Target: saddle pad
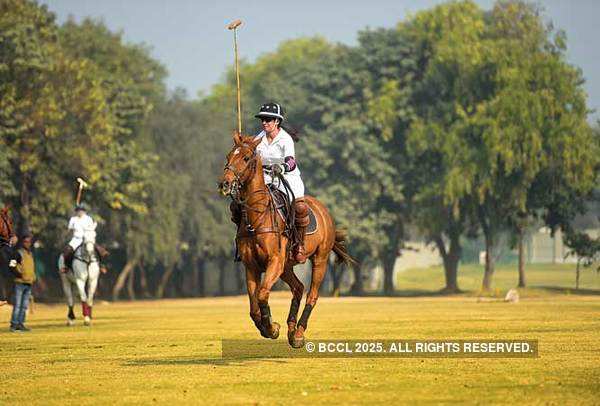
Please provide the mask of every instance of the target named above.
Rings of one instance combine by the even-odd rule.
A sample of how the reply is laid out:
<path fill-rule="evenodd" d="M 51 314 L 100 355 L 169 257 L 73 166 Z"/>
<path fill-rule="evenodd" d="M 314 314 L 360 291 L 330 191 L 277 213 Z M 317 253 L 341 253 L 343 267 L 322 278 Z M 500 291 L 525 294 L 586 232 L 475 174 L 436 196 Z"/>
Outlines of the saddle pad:
<path fill-rule="evenodd" d="M 318 228 L 318 224 L 315 216 L 312 209 L 310 207 L 309 210 L 309 216 L 310 222 L 307 228 L 306 233 L 308 235 L 312 234 L 316 232 Z"/>
<path fill-rule="evenodd" d="M 281 218 L 285 220 L 287 214 L 285 210 L 287 198 L 288 196 L 275 187 L 271 185 L 269 185 L 270 190 L 274 198 L 276 207 L 279 214 Z M 316 217 L 313 212 L 312 208 L 309 207 L 309 219 L 310 221 L 306 231 L 307 235 L 313 234 L 317 231 L 318 227 Z"/>

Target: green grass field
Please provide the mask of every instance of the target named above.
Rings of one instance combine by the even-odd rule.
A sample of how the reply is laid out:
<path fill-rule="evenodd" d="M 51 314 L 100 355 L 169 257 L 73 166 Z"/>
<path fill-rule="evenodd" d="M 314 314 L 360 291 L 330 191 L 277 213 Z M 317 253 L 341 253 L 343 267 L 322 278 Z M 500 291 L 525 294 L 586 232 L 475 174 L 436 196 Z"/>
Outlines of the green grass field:
<path fill-rule="evenodd" d="M 535 359 L 418 359 L 412 358 L 356 359 L 220 359 L 220 339 L 260 339 L 248 317 L 246 297 L 128 302 L 97 305 L 94 310 L 96 318 L 92 327 L 84 327 L 81 322 L 70 328 L 64 325 L 66 310 L 63 306 L 38 304 L 29 319 L 31 333 L 8 333 L 9 306 L 0 307 L 0 322 L 4 325 L 0 334 L 0 404 L 166 404 L 295 404 L 421 403 L 436 404 L 456 403 L 567 404 L 599 404 L 600 395 L 600 292 L 594 289 L 594 278 L 586 281 L 587 294 L 567 294 L 560 290 L 534 290 L 542 293 L 512 304 L 495 301 L 480 302 L 469 294 L 451 297 L 345 298 L 321 298 L 311 320 L 307 338 L 363 339 L 450 339 L 493 338 L 540 339 L 540 357 Z M 407 289 L 435 289 L 443 285 L 439 270 L 409 270 L 398 277 Z M 559 268 L 530 272 L 532 284 L 536 273 L 548 276 L 535 285 L 565 287 L 574 280 L 572 271 Z M 272 295 L 272 311 L 276 321 L 285 322 L 290 294 L 278 291 Z M 477 288 L 475 270 L 466 269 L 461 283 L 463 289 Z M 424 285 L 417 282 L 428 273 L 433 278 Z M 503 286 L 504 274 L 498 272 L 497 285 Z M 475 286 L 468 285 L 472 276 Z"/>
<path fill-rule="evenodd" d="M 525 269 L 526 275 L 527 289 L 520 289 L 522 296 L 532 297 L 555 293 L 575 294 L 575 264 L 528 264 Z M 406 294 L 432 293 L 444 288 L 443 271 L 440 266 L 420 269 L 411 269 L 397 274 L 397 287 Z M 483 277 L 483 265 L 468 264 L 460 266 L 458 274 L 458 282 L 459 288 L 469 294 L 479 294 Z M 497 295 L 503 295 L 511 288 L 516 287 L 518 283 L 518 277 L 517 265 L 498 265 L 493 278 L 493 293 Z M 588 290 L 600 290 L 600 273 L 596 272 L 594 267 L 580 271 L 580 293 L 595 293 Z"/>

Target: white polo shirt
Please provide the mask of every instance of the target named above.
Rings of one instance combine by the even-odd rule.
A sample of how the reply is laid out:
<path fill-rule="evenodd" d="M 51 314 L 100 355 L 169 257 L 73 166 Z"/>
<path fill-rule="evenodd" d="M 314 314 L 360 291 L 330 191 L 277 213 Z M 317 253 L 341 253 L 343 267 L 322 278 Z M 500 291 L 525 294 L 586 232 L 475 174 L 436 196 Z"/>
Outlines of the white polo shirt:
<path fill-rule="evenodd" d="M 92 229 L 94 225 L 94 221 L 93 221 L 92 217 L 85 213 L 82 217 L 76 216 L 71 217 L 68 225 L 68 229 L 73 231 L 73 238 L 79 239 L 83 239 L 84 235 L 86 229 Z"/>
<path fill-rule="evenodd" d="M 278 133 L 270 144 L 264 130 L 257 135 L 256 138 L 261 138 L 261 142 L 256 149 L 262 160 L 263 165 L 283 164 L 286 157 L 290 156 L 295 159 L 295 151 L 294 142 L 292 138 L 284 129 L 280 128 Z M 300 172 L 297 162 L 295 167 L 292 171 L 284 173 L 284 177 L 290 185 L 296 198 L 304 196 L 304 185 L 300 176 Z M 266 184 L 273 183 L 273 179 L 268 173 L 264 174 Z M 278 185 L 279 189 L 284 190 L 283 185 Z"/>

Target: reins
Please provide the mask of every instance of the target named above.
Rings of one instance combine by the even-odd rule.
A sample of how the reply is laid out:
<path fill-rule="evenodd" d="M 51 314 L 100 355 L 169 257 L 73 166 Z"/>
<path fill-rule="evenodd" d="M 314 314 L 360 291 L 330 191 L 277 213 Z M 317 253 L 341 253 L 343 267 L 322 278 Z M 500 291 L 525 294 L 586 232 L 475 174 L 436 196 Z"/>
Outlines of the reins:
<path fill-rule="evenodd" d="M 250 193 L 244 200 L 239 193 L 244 184 L 244 179 L 248 171 L 256 172 L 257 164 L 257 157 L 256 150 L 252 150 L 251 162 L 239 173 L 228 163 L 225 165 L 224 170 L 228 170 L 232 172 L 236 181 L 232 186 L 234 192 L 230 194 L 233 201 L 240 205 L 243 219 L 246 225 L 246 230 L 249 235 L 240 235 L 239 238 L 246 238 L 265 233 L 277 233 L 279 237 L 279 243 L 281 246 L 281 234 L 275 204 L 272 196 L 267 186 L 263 189 L 255 190 Z M 270 213 L 272 227 L 259 226 L 265 222 L 264 217 Z M 259 214 L 255 225 L 250 220 L 248 214 L 249 211 Z M 267 198 L 263 208 L 254 207 L 261 201 L 266 193 Z M 262 169 L 258 176 L 262 176 Z M 253 201 L 252 200 L 258 195 L 257 199 Z M 242 144 L 242 147 L 249 147 Z"/>

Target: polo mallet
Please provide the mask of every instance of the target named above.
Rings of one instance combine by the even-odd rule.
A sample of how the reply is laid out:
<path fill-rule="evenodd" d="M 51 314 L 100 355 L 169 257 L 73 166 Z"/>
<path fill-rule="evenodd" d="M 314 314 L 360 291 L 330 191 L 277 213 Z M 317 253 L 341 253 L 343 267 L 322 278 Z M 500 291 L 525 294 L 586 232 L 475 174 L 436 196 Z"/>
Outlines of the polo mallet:
<path fill-rule="evenodd" d="M 234 45 L 235 61 L 235 65 L 237 85 L 237 104 L 238 126 L 238 131 L 241 136 L 242 131 L 241 118 L 241 100 L 240 85 L 239 66 L 238 57 L 237 34 L 237 29 L 243 22 L 238 19 L 228 24 L 226 29 L 233 30 L 234 36 Z"/>
<path fill-rule="evenodd" d="M 89 186 L 82 178 L 78 177 L 77 179 L 78 185 L 79 183 L 76 201 L 76 204 L 79 205 L 81 200 L 82 194 L 84 188 Z"/>

